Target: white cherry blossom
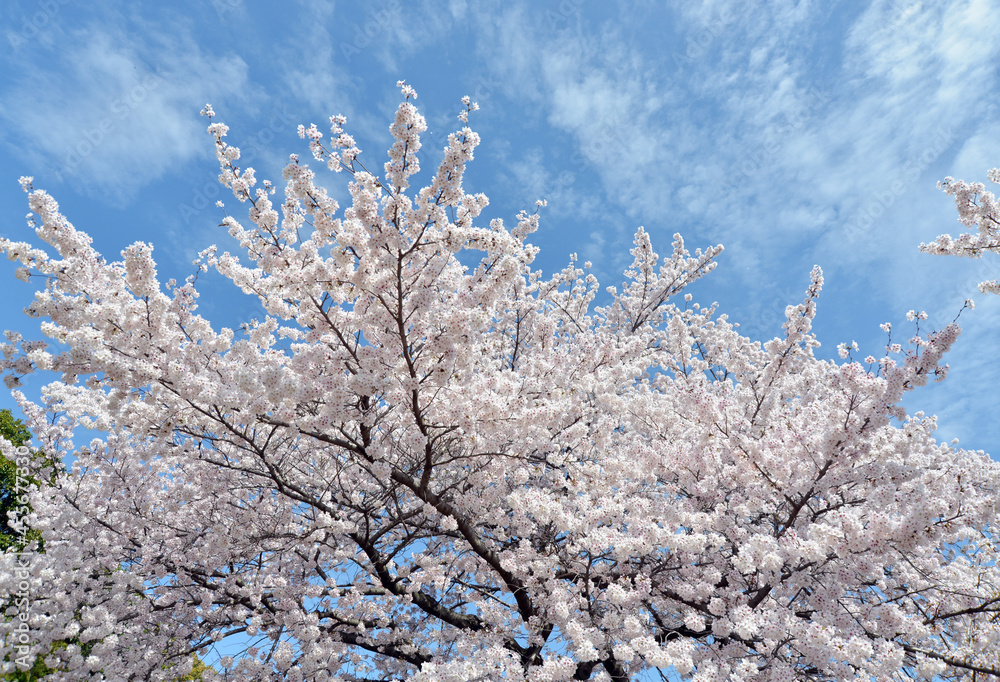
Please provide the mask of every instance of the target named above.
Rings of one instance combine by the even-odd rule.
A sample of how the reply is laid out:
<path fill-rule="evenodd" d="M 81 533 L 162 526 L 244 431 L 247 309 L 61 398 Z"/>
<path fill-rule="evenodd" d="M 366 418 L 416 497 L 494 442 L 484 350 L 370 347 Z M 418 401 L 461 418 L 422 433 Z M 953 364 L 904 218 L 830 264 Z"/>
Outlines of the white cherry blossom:
<path fill-rule="evenodd" d="M 205 249 L 195 266 L 214 269 L 260 301 L 264 313 L 240 331 L 217 327 L 199 315 L 197 281 L 160 283 L 151 244 L 135 243 L 109 263 L 27 177 L 31 227 L 52 252 L 4 239 L 0 247 L 44 288 L 31 305 L 49 345 L 8 333 L 2 361 L 10 381 L 37 369 L 56 373 L 38 405 L 16 393 L 41 449 L 74 462 L 31 496 L 31 523 L 46 539 L 30 570 L 32 654 L 47 656 L 56 680 L 169 679 L 171 665 L 220 646 L 219 675 L 234 680 L 628 680 L 652 668 L 698 680 L 823 680 L 1000 675 L 1000 572 L 994 543 L 1000 470 L 987 456 L 934 441 L 934 419 L 902 410 L 904 393 L 947 371 L 941 360 L 960 332 L 955 325 L 887 347 L 884 358 L 841 363 L 817 359 L 812 324 L 824 278 L 815 267 L 802 301 L 789 304 L 782 336 L 763 342 L 747 338 L 714 306 L 694 305 L 684 287 L 713 270 L 721 246 L 689 250 L 678 234 L 663 258 L 639 227 L 623 282 L 598 306 L 599 283 L 576 259 L 549 277 L 532 268 L 538 211 L 482 225 L 487 196 L 466 193 L 461 181 L 480 139 L 469 126 L 470 99 L 427 186 L 412 191 L 425 121 L 414 106 L 414 90 L 401 82 L 403 100 L 390 127 L 394 140 L 381 177 L 368 170 L 342 116 L 331 119 L 331 138 L 312 125 L 298 130 L 316 161 L 349 175 L 350 206 L 342 210 L 298 156 L 290 156 L 281 204 L 225 140 L 227 129 L 206 106 L 223 182 L 248 211 L 245 221 L 229 214 L 222 223 L 245 254 Z M 0 589 L 17 592 L 16 555 L 1 557 Z M 2 623 L 4 655 L 16 654 L 14 619 Z M 84 646 L 52 647 L 75 636 Z"/>

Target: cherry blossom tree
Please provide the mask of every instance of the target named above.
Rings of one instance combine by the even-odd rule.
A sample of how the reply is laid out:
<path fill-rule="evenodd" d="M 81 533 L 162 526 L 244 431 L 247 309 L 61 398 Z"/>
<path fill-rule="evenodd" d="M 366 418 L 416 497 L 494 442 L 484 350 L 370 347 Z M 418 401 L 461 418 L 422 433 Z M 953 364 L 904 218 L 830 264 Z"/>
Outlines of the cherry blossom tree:
<path fill-rule="evenodd" d="M 940 235 L 933 243 L 920 245 L 920 249 L 925 252 L 940 255 L 954 255 L 978 259 L 988 253 L 1000 253 L 1000 208 L 993 193 L 986 190 L 986 186 L 982 182 L 968 183 L 948 176 L 938 186 L 954 198 L 959 215 L 959 221 L 970 230 L 954 239 L 950 234 Z M 993 293 L 1000 294 L 1000 278 L 981 282 L 978 287 L 982 293 Z M 992 183 L 1000 184 L 1000 168 L 993 168 L 988 173 L 988 178 Z"/>
<path fill-rule="evenodd" d="M 109 264 L 27 177 L 32 227 L 54 254 L 25 242 L 0 243 L 24 279 L 46 282 L 28 312 L 40 318 L 49 345 L 10 333 L 4 351 L 9 385 L 35 369 L 60 373 L 37 404 L 14 392 L 43 450 L 73 457 L 73 468 L 33 494 L 30 521 L 46 541 L 31 570 L 31 647 L 42 652 L 60 638 L 93 643 L 85 655 L 74 645 L 48 656 L 54 679 L 166 679 L 196 652 L 232 680 L 623 680 L 677 676 L 698 680 L 964 678 L 1000 673 L 1000 572 L 994 540 L 1000 470 L 987 456 L 934 441 L 934 419 L 899 406 L 904 392 L 945 375 L 942 357 L 958 336 L 957 325 L 887 346 L 885 357 L 839 363 L 817 359 L 811 327 L 823 279 L 816 267 L 802 301 L 787 308 L 783 335 L 762 343 L 747 338 L 714 306 L 699 306 L 683 288 L 712 270 L 721 246 L 689 251 L 678 234 L 662 259 L 640 227 L 623 282 L 596 305 L 598 282 L 577 260 L 549 277 L 532 268 L 538 211 L 478 225 L 488 198 L 463 190 L 463 174 L 480 140 L 467 121 L 476 105 L 467 98 L 441 162 L 424 188 L 411 192 L 426 124 L 402 82 L 403 100 L 390 127 L 394 140 L 381 176 L 367 170 L 341 116 L 327 136 L 314 125 L 298 129 L 319 165 L 350 174 L 350 206 L 342 211 L 296 154 L 284 169 L 284 200 L 276 206 L 274 185 L 258 181 L 206 106 L 224 184 L 250 212 L 245 221 L 227 214 L 223 223 L 245 255 L 203 251 L 196 265 L 216 271 L 259 300 L 266 314 L 239 333 L 198 316 L 196 280 L 159 282 L 150 244 L 135 243 Z M 5 554 L 0 589 L 14 589 Z M 88 427 L 101 436 L 77 444 Z M 4 623 L 8 651 L 14 625 Z"/>

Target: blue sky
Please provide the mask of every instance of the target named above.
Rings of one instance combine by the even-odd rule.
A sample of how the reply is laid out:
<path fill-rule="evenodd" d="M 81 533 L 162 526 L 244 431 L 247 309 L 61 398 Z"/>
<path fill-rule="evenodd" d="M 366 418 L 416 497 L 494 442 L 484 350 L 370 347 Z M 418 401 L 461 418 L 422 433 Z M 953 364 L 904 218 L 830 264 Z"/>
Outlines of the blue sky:
<path fill-rule="evenodd" d="M 507 219 L 545 197 L 537 265 L 551 273 L 576 251 L 605 285 L 619 285 L 635 228 L 643 224 L 660 252 L 669 252 L 672 234 L 681 231 L 689 247 L 725 244 L 719 268 L 692 290 L 702 304 L 714 301 L 754 339 L 778 335 L 785 306 L 800 302 L 814 263 L 826 273 L 816 326 L 824 357 L 835 357 L 837 343 L 857 340 L 861 354 L 880 355 L 886 340 L 878 324 L 892 321 L 897 341 L 910 335 L 906 311 L 927 310 L 930 329 L 948 324 L 969 296 L 978 306 L 960 317 L 965 332 L 950 355 L 950 378 L 908 397 L 907 407 L 939 415 L 939 437 L 1000 454 L 1000 364 L 994 360 L 1000 328 L 1000 300 L 977 293 L 976 282 L 1000 277 L 1000 259 L 966 260 L 920 254 L 918 244 L 961 229 L 952 201 L 934 186 L 947 175 L 978 181 L 1000 161 L 1000 110 L 996 103 L 1000 16 L 986 0 L 921 2 L 599 2 L 595 0 L 476 2 L 265 2 L 252 0 L 132 1 L 7 0 L 0 44 L 0 235 L 24 240 L 27 204 L 16 178 L 29 174 L 59 201 L 65 214 L 111 261 L 134 240 L 153 243 L 162 279 L 191 275 L 195 253 L 212 243 L 234 249 L 220 223 L 218 168 L 201 109 L 209 101 L 259 177 L 277 180 L 289 152 L 310 156 L 294 131 L 299 123 L 325 125 L 331 114 L 344 113 L 369 168 L 380 168 L 391 140 L 388 127 L 399 99 L 397 79 L 414 85 L 428 123 L 424 168 L 433 167 L 466 93 L 482 106 L 470 121 L 483 138 L 465 186 L 492 198 L 484 217 Z M 219 326 L 236 326 L 258 314 L 253 302 L 216 277 L 202 277 L 201 312 Z M 14 264 L 4 261 L 0 326 L 39 338 L 37 322 L 20 314 L 35 288 L 13 279 Z M 346 176 L 331 176 L 331 194 L 346 197 Z M 0 395 L 0 407 L 16 407 L 8 395 Z"/>

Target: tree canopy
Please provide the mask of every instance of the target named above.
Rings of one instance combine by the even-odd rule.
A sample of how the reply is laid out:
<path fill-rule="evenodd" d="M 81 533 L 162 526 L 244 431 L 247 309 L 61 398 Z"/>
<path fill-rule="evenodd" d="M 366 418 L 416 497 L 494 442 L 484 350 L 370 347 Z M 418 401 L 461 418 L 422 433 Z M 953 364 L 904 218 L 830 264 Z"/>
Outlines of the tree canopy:
<path fill-rule="evenodd" d="M 599 282 L 576 260 L 549 277 L 532 268 L 539 211 L 478 225 L 488 197 L 465 192 L 462 179 L 480 139 L 467 122 L 476 105 L 465 97 L 460 122 L 427 186 L 411 192 L 426 124 L 404 83 L 392 130 L 394 140 L 381 176 L 367 170 L 343 117 L 332 117 L 329 136 L 314 126 L 298 128 L 321 168 L 350 174 L 350 205 L 344 211 L 294 153 L 284 171 L 284 199 L 275 204 L 276 186 L 258 180 L 206 106 L 223 183 L 248 210 L 248 220 L 226 214 L 223 224 L 245 253 L 203 251 L 198 260 L 258 299 L 266 314 L 239 334 L 199 316 L 196 280 L 159 282 L 150 244 L 135 243 L 109 264 L 61 213 L 54 199 L 24 178 L 34 230 L 56 255 L 25 242 L 0 241 L 22 279 L 46 281 L 31 308 L 54 345 L 10 335 L 4 350 L 10 386 L 31 370 L 59 372 L 40 406 L 15 393 L 43 450 L 75 457 L 73 469 L 33 494 L 31 520 L 47 544 L 31 574 L 33 647 L 74 636 L 91 646 L 69 645 L 50 656 L 55 679 L 167 679 L 167 665 L 226 643 L 218 674 L 229 679 L 356 680 L 630 680 L 648 671 L 700 680 L 816 680 L 1000 675 L 1000 572 L 994 540 L 1000 470 L 987 456 L 934 441 L 934 418 L 902 409 L 903 394 L 947 373 L 941 359 L 960 334 L 956 324 L 896 344 L 890 326 L 884 357 L 836 362 L 816 358 L 812 325 L 824 277 L 814 267 L 802 299 L 787 308 L 783 335 L 763 342 L 747 338 L 715 307 L 696 304 L 684 287 L 712 271 L 721 245 L 689 251 L 679 234 L 663 258 L 639 227 L 623 282 L 598 306 Z M 73 431 L 82 425 L 107 434 L 77 446 Z M 13 587 L 5 566 L 0 589 Z"/>

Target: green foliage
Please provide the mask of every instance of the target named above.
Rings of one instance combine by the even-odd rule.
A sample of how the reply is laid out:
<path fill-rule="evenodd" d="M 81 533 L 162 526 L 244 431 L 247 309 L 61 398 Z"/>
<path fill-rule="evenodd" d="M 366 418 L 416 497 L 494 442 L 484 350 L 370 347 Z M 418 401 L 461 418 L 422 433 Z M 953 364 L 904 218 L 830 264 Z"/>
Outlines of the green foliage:
<path fill-rule="evenodd" d="M 0 454 L 0 526 L 0 551 L 5 551 L 10 547 L 21 545 L 24 540 L 38 539 L 31 536 L 30 530 L 27 537 L 22 538 L 19 533 L 8 525 L 8 513 L 18 507 L 17 475 L 15 462 Z M 0 412 L 0 434 L 16 447 L 20 447 L 31 440 L 32 435 L 22 422 L 14 418 L 9 410 L 3 408 Z"/>
<path fill-rule="evenodd" d="M 31 440 L 32 434 L 20 420 L 14 418 L 11 412 L 7 408 L 0 410 L 0 435 L 2 435 L 10 441 L 16 446 L 20 446 Z"/>
<path fill-rule="evenodd" d="M 41 679 L 55 671 L 44 664 L 44 656 L 37 656 L 31 668 L 24 670 L 18 669 L 0 676 L 0 682 L 34 682 Z M 51 652 L 56 652 L 67 648 L 69 644 L 75 644 L 80 646 L 82 655 L 87 656 L 94 645 L 94 642 L 82 643 L 76 638 L 71 640 L 54 642 L 51 648 Z"/>
<path fill-rule="evenodd" d="M 29 487 L 37 487 L 40 483 L 35 477 L 22 475 L 23 479 L 19 481 L 16 462 L 0 454 L 0 552 L 13 548 L 18 551 L 37 541 L 38 552 L 45 552 L 40 531 L 28 528 L 13 528 L 8 525 L 8 513 L 16 509 L 21 511 L 20 517 L 31 510 L 20 502 Z M 27 444 L 32 438 L 31 432 L 20 419 L 15 419 L 9 410 L 3 408 L 0 412 L 0 434 L 16 447 Z M 33 461 L 33 468 L 50 467 L 50 483 L 55 483 L 57 470 L 61 463 L 55 458 L 51 458 L 41 451 L 35 451 L 30 454 Z"/>
<path fill-rule="evenodd" d="M 22 506 L 18 502 L 18 480 L 16 463 L 0 454 L 0 521 L 2 525 L 0 532 L 0 552 L 11 550 L 17 551 L 35 541 L 39 541 L 39 551 L 43 551 L 40 534 L 37 530 L 29 529 L 23 534 L 8 525 L 8 512 Z M 17 448 L 32 440 L 32 434 L 20 419 L 15 419 L 9 410 L 3 408 L 0 412 L 0 434 Z M 34 682 L 43 678 L 54 671 L 44 664 L 44 656 L 37 656 L 31 668 L 24 670 L 19 669 L 0 675 L 0 682 Z M 177 678 L 176 682 L 200 682 L 204 672 L 212 669 L 195 655 L 192 661 L 192 670 L 182 677 Z M 83 656 L 87 654 L 94 643 L 82 643 L 75 638 L 71 640 L 55 642 L 51 651 L 64 650 L 70 643 L 80 645 Z M 45 457 L 44 453 L 36 452 L 31 455 L 37 460 Z M 28 477 L 28 484 L 38 486 L 38 480 Z M 22 494 L 25 483 L 21 482 Z"/>
<path fill-rule="evenodd" d="M 8 512 L 20 507 L 18 503 L 19 493 L 17 486 L 18 480 L 16 463 L 0 453 L 0 551 L 17 550 L 22 549 L 24 545 L 34 540 L 41 540 L 37 531 L 29 530 L 23 535 L 16 529 L 8 525 Z M 16 447 L 20 447 L 31 440 L 32 435 L 23 422 L 14 418 L 9 410 L 3 408 L 0 412 L 0 434 Z M 51 671 L 44 665 L 42 657 L 37 657 L 29 670 L 15 670 L 0 677 L 3 682 L 29 682 L 40 679 Z M 30 483 L 37 485 L 36 481 L 29 479 Z"/>
<path fill-rule="evenodd" d="M 207 665 L 196 655 L 193 655 L 192 670 L 186 675 L 177 679 L 176 682 L 201 682 L 203 673 L 213 669 Z"/>
<path fill-rule="evenodd" d="M 33 682 L 41 679 L 52 671 L 45 665 L 41 656 L 35 658 L 35 662 L 29 670 L 22 670 L 16 669 L 13 671 L 0 676 L 0 680 L 4 682 Z"/>

